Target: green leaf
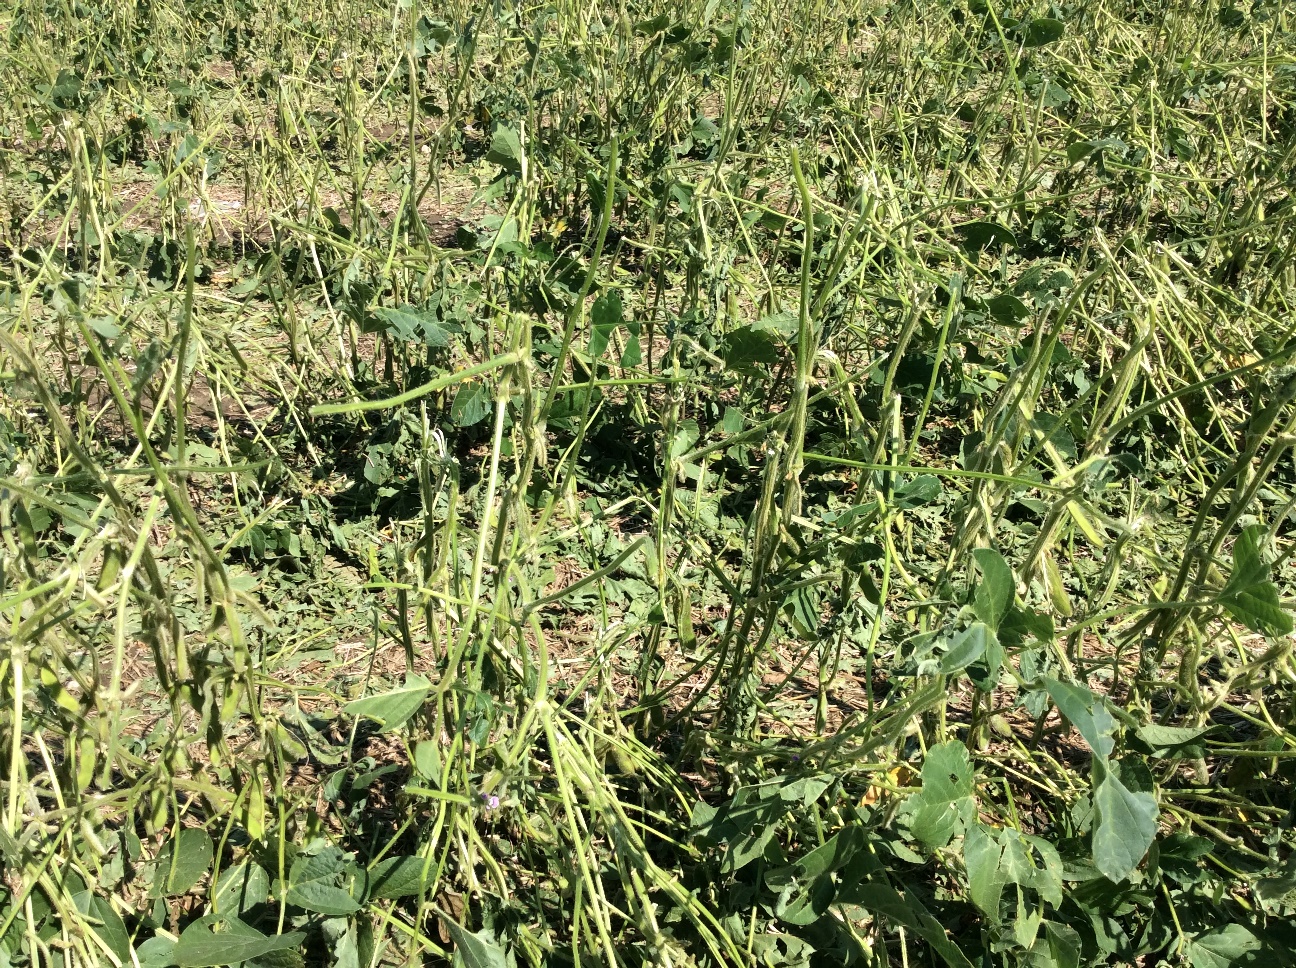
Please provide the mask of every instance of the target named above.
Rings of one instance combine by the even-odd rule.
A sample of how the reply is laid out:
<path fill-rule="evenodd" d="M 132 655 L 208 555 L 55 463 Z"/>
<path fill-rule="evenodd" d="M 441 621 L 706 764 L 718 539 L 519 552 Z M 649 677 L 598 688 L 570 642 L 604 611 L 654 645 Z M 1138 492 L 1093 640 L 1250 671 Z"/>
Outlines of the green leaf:
<path fill-rule="evenodd" d="M 821 876 L 812 879 L 807 887 L 803 890 L 782 894 L 775 906 L 775 913 L 778 918 L 788 924 L 803 926 L 813 924 L 827 913 L 835 898 L 836 886 L 830 876 Z"/>
<path fill-rule="evenodd" d="M 1135 734 L 1142 743 L 1153 749 L 1170 749 L 1190 744 L 1220 728 L 1216 725 L 1201 727 L 1170 727 L 1151 724 L 1139 727 Z"/>
<path fill-rule="evenodd" d="M 1289 613 L 1281 607 L 1277 586 L 1269 579 L 1270 569 L 1261 556 L 1259 542 L 1264 530 L 1262 526 L 1254 525 L 1245 529 L 1235 542 L 1233 552 L 1233 571 L 1228 582 L 1219 595 L 1219 601 L 1232 616 L 1254 631 L 1274 637 L 1288 635 L 1293 631 L 1293 622 Z"/>
<path fill-rule="evenodd" d="M 1000 898 L 1004 887 L 1011 884 L 1036 891 L 1041 899 L 1057 907 L 1062 899 L 1062 864 L 1056 849 L 1045 840 L 1024 835 L 1011 828 L 994 830 L 979 823 L 971 823 L 968 828 L 964 844 L 965 863 L 969 881 L 969 897 L 995 923 L 999 922 Z M 1035 860 L 1036 852 L 1039 856 L 1039 864 Z"/>
<path fill-rule="evenodd" d="M 944 847 L 956 833 L 975 815 L 975 805 L 973 799 L 975 780 L 966 745 L 957 741 L 951 741 L 929 749 L 921 771 L 922 788 L 905 801 L 901 810 L 909 819 L 909 827 L 915 838 L 932 848 Z"/>
<path fill-rule="evenodd" d="M 485 160 L 514 172 L 520 171 L 524 152 L 517 132 L 507 125 L 498 124 L 493 131 L 490 146 Z"/>
<path fill-rule="evenodd" d="M 1228 29 L 1236 29 L 1244 25 L 1247 21 L 1247 15 L 1243 10 L 1229 3 L 1222 3 L 1217 12 L 1216 18 L 1220 25 Z M 1252 9 L 1259 9 L 1258 5 Z"/>
<path fill-rule="evenodd" d="M 61 110 L 75 110 L 80 95 L 82 82 L 80 77 L 76 72 L 65 69 L 61 69 L 58 74 L 54 84 L 50 89 L 49 94 L 51 102 Z"/>
<path fill-rule="evenodd" d="M 1243 958 L 1249 953 L 1260 949 L 1262 943 L 1248 929 L 1236 922 L 1222 927 L 1215 928 L 1189 940 L 1184 952 L 1193 968 L 1228 968 Z"/>
<path fill-rule="evenodd" d="M 77 893 L 72 899 L 75 906 L 80 913 L 94 922 L 90 927 L 114 954 L 126 965 L 130 965 L 130 936 L 122 919 L 107 899 L 98 896 L 87 890 Z"/>
<path fill-rule="evenodd" d="M 328 847 L 315 855 L 299 857 L 292 865 L 289 875 L 289 886 L 284 898 L 286 902 L 312 912 L 334 917 L 349 915 L 359 910 L 360 906 L 348 891 L 339 885 L 340 877 L 357 871 L 355 866 L 338 848 Z"/>
<path fill-rule="evenodd" d="M 941 658 L 939 672 L 947 675 L 957 673 L 982 657 L 995 640 L 994 632 L 985 623 L 977 622 L 953 637 L 948 650 Z"/>
<path fill-rule="evenodd" d="M 978 251 L 993 247 L 997 248 L 1002 246 L 1017 247 L 1017 237 L 1008 229 L 997 223 L 986 221 L 979 221 L 964 224 L 956 227 L 963 248 L 973 251 Z"/>
<path fill-rule="evenodd" d="M 1070 92 L 1066 87 L 1051 80 L 1047 80 L 1044 84 L 1041 100 L 1043 106 L 1047 108 L 1054 108 L 1061 107 L 1071 102 L 1072 96 Z"/>
<path fill-rule="evenodd" d="M 422 888 L 425 865 L 425 858 L 417 856 L 404 856 L 384 859 L 369 871 L 369 895 L 370 899 L 395 898 L 417 895 Z"/>
<path fill-rule="evenodd" d="M 279 949 L 261 956 L 245 966 L 245 968 L 305 968 L 304 958 L 299 950 L 293 949 Z"/>
<path fill-rule="evenodd" d="M 642 347 L 640 337 L 640 324 L 638 320 L 633 320 L 626 323 L 628 337 L 619 362 L 622 368 L 632 368 L 641 365 L 643 358 Z"/>
<path fill-rule="evenodd" d="M 439 781 L 441 776 L 441 762 L 439 744 L 436 740 L 422 740 L 415 745 L 413 755 L 413 765 L 418 774 L 424 778 Z"/>
<path fill-rule="evenodd" d="M 148 344 L 136 357 L 134 374 L 131 381 L 132 394 L 139 395 L 156 373 L 168 354 L 168 347 L 154 336 Z"/>
<path fill-rule="evenodd" d="M 508 964 L 503 950 L 495 943 L 493 935 L 486 931 L 471 933 L 444 914 L 442 919 L 455 945 L 455 955 L 465 968 L 508 968 Z"/>
<path fill-rule="evenodd" d="M 369 968 L 373 960 L 374 944 L 372 925 L 369 919 L 361 918 L 350 921 L 345 933 L 337 942 L 334 948 L 334 960 L 332 968 Z M 265 968 L 262 964 L 257 968 Z"/>
<path fill-rule="evenodd" d="M 678 459 L 687 454 L 694 446 L 700 437 L 700 430 L 696 420 L 690 418 L 680 421 L 676 426 L 669 449 L 669 455 L 671 459 Z"/>
<path fill-rule="evenodd" d="M 1074 142 L 1067 147 L 1066 152 L 1069 164 L 1075 164 L 1091 156 L 1096 159 L 1105 155 L 1123 158 L 1130 148 L 1121 139 L 1114 137 L 1106 137 L 1092 140 Z"/>
<path fill-rule="evenodd" d="M 1027 22 L 1020 30 L 1023 46 L 1027 48 L 1033 48 L 1048 45 L 1061 39 L 1065 33 L 1065 25 L 1062 21 L 1051 18 L 1036 18 Z"/>
<path fill-rule="evenodd" d="M 484 382 L 468 381 L 460 384 L 450 408 L 450 417 L 456 426 L 464 427 L 471 426 L 485 419 L 490 412 L 491 406 L 491 391 Z"/>
<path fill-rule="evenodd" d="M 596 299 L 591 311 L 591 322 L 590 341 L 588 351 L 591 358 L 598 359 L 604 354 L 614 332 L 623 322 L 623 310 L 621 296 L 615 289 L 603 294 Z"/>
<path fill-rule="evenodd" d="M 1256 897 L 1266 905 L 1284 901 L 1289 895 L 1296 894 L 1296 855 L 1290 855 L 1282 868 L 1272 872 L 1274 876 L 1266 877 L 1256 881 L 1253 889 Z M 1209 852 L 1209 842 L 1208 847 L 1202 854 Z"/>
<path fill-rule="evenodd" d="M 419 18 L 416 28 L 416 36 L 414 44 L 414 57 L 421 58 L 436 52 L 449 44 L 454 39 L 454 32 L 444 21 L 432 20 L 425 15 Z"/>
<path fill-rule="evenodd" d="M 136 954 L 141 968 L 165 968 L 176 964 L 174 957 L 174 950 L 178 941 L 158 935 L 141 942 L 136 949 Z"/>
<path fill-rule="evenodd" d="M 1003 293 L 986 300 L 986 308 L 997 322 L 1009 326 L 1018 326 L 1030 314 L 1030 310 L 1022 300 L 1016 296 L 1009 293 Z"/>
<path fill-rule="evenodd" d="M 798 876 L 803 879 L 809 879 L 835 872 L 847 864 L 857 851 L 865 847 L 866 839 L 863 827 L 857 824 L 845 828 L 827 841 L 798 860 L 794 866 Z"/>
<path fill-rule="evenodd" d="M 807 808 L 811 807 L 825 791 L 833 784 L 835 777 L 827 774 L 818 774 L 786 780 L 777 790 L 779 799 L 787 803 L 798 803 Z"/>
<path fill-rule="evenodd" d="M 897 487 L 894 495 L 893 506 L 900 511 L 932 504 L 939 500 L 943 492 L 943 488 L 938 478 L 933 475 L 923 474 L 904 482 Z"/>
<path fill-rule="evenodd" d="M 1124 880 L 1137 866 L 1146 854 L 1156 836 L 1158 808 L 1155 796 L 1149 792 L 1130 790 L 1113 770 L 1096 763 L 1096 774 L 1102 775 L 1093 794 L 1094 820 L 1092 851 L 1095 865 L 1110 881 L 1117 882 Z"/>
<path fill-rule="evenodd" d="M 153 898 L 176 896 L 187 893 L 210 868 L 214 852 L 211 837 L 203 830 L 195 828 L 183 828 L 162 847 L 155 862 L 154 874 L 149 896 Z"/>
<path fill-rule="evenodd" d="M 837 902 L 856 904 L 876 914 L 880 914 L 912 931 L 923 940 L 952 968 L 973 968 L 972 963 L 956 944 L 950 940 L 943 925 L 924 908 L 917 898 L 910 895 L 903 898 L 889 885 L 876 881 L 858 883 L 843 875 L 843 886 L 838 890 Z"/>
<path fill-rule="evenodd" d="M 106 340 L 115 340 L 121 333 L 121 328 L 110 319 L 106 317 L 89 318 L 86 323 L 92 330 L 102 338 Z"/>
<path fill-rule="evenodd" d="M 232 965 L 260 958 L 273 952 L 299 948 L 306 936 L 299 932 L 268 937 L 236 918 L 219 915 L 208 915 L 189 925 L 181 935 L 172 952 L 173 963 L 180 968 L 214 968 L 218 966 Z"/>
<path fill-rule="evenodd" d="M 700 801 L 694 808 L 691 820 L 691 829 L 694 839 L 703 846 L 729 845 L 724 857 L 722 866 L 726 873 L 734 872 L 761 857 L 779 829 L 778 818 L 787 812 L 794 799 L 785 800 L 778 787 L 740 787 L 729 803 L 717 809 Z M 804 788 L 803 797 L 813 792 L 816 797 L 823 791 L 820 787 L 816 792 Z"/>
<path fill-rule="evenodd" d="M 1000 553 L 991 549 L 976 549 L 973 553 L 982 577 L 974 595 L 973 612 L 992 630 L 997 630 L 1013 603 L 1015 596 L 1015 580 L 1011 569 Z"/>
<path fill-rule="evenodd" d="M 1115 720 L 1101 700 L 1085 686 L 1067 683 L 1045 676 L 1042 681 L 1061 714 L 1079 731 L 1093 752 L 1099 757 L 1104 759 L 1109 756 L 1114 747 Z"/>
<path fill-rule="evenodd" d="M 1046 921 L 1043 926 L 1045 932 L 1044 937 L 1037 940 L 1031 951 L 1031 960 L 1029 964 L 1038 968 L 1080 968 L 1080 960 L 1082 944 L 1079 934 L 1071 926 Z"/>
<path fill-rule="evenodd" d="M 662 32 L 671 22 L 669 14 L 663 13 L 650 19 L 646 19 L 636 22 L 633 28 L 636 34 L 647 36 L 651 36 Z"/>
<path fill-rule="evenodd" d="M 399 308 L 377 308 L 373 313 L 383 321 L 388 332 L 402 342 L 420 341 L 430 347 L 446 347 L 449 342 L 449 335 L 432 314 L 418 310 L 408 305 L 404 305 Z"/>
<path fill-rule="evenodd" d="M 778 831 L 778 826 L 773 823 L 764 823 L 745 833 L 730 840 L 728 850 L 725 854 L 722 869 L 727 875 L 743 868 L 764 856 Z"/>
<path fill-rule="evenodd" d="M 1002 848 L 997 839 L 989 829 L 980 823 L 974 823 L 969 827 L 964 843 L 964 856 L 969 888 L 969 896 L 973 903 L 995 923 L 1000 923 L 999 910 L 1002 891 L 1007 881 L 1001 868 Z"/>
<path fill-rule="evenodd" d="M 270 887 L 270 878 L 264 869 L 252 861 L 243 861 L 224 870 L 218 878 L 213 895 L 213 909 L 215 913 L 226 915 L 240 915 L 253 907 L 266 901 Z"/>
<path fill-rule="evenodd" d="M 821 608 L 821 596 L 818 589 L 812 586 L 803 586 L 791 592 L 783 602 L 782 609 L 797 635 L 804 640 L 816 639 L 822 621 Z"/>
<path fill-rule="evenodd" d="M 1000 641 L 1009 646 L 1021 645 L 1029 638 L 1033 638 L 1043 643 L 1053 642 L 1055 632 L 1052 616 L 1038 613 L 1030 609 L 1024 609 L 1014 605 L 1003 619 L 997 631 Z"/>
<path fill-rule="evenodd" d="M 1045 839 L 1021 833 L 1014 829 L 1003 829 L 1000 839 L 1004 847 L 1002 868 L 1009 883 L 1034 890 L 1042 900 L 1055 907 L 1061 906 L 1063 887 L 1063 864 L 1056 848 Z"/>
<path fill-rule="evenodd" d="M 752 326 L 740 326 L 731 331 L 725 336 L 721 349 L 721 354 L 727 367 L 739 373 L 757 373 L 759 367 L 767 367 L 775 365 L 780 357 L 780 340 L 770 331 L 758 330 Z"/>
<path fill-rule="evenodd" d="M 756 331 L 777 333 L 789 338 L 797 333 L 799 322 L 798 315 L 786 310 L 760 317 L 751 327 Z"/>
<path fill-rule="evenodd" d="M 419 711 L 430 691 L 431 685 L 428 679 L 420 675 L 412 674 L 407 677 L 403 686 L 388 692 L 352 701 L 343 706 L 345 712 L 351 716 L 368 718 L 378 722 L 383 732 L 391 731 L 405 724 Z"/>

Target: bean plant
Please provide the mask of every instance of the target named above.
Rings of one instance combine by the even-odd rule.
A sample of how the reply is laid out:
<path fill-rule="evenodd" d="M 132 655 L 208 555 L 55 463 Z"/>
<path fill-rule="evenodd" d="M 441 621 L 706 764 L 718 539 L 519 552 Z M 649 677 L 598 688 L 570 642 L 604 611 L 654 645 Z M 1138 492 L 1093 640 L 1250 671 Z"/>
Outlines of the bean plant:
<path fill-rule="evenodd" d="M 696 0 L 597 1 L 15 0 L 0 19 L 0 859 L 0 968 L 696 966 L 1191 966 L 1296 964 L 1296 706 L 1292 606 L 1296 495 L 1296 19 L 1279 0 Z"/>

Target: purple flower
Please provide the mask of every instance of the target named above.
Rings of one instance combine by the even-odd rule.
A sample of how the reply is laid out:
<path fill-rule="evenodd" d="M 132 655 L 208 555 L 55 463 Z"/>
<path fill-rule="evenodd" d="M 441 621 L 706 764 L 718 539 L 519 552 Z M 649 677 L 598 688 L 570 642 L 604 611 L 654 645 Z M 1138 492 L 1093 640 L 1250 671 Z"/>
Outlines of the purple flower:
<path fill-rule="evenodd" d="M 483 792 L 479 796 L 486 810 L 491 811 L 498 809 L 500 805 L 500 800 L 497 795 L 489 794 Z"/>

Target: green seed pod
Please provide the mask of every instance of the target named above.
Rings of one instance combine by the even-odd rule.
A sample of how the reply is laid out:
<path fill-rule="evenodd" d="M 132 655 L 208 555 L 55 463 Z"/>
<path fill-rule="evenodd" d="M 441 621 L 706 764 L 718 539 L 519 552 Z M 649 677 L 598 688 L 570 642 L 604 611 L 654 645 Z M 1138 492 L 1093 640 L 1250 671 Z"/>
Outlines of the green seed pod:
<path fill-rule="evenodd" d="M 166 791 L 159 789 L 153 789 L 148 796 L 149 812 L 147 822 L 148 829 L 152 834 L 166 829 L 169 813 L 169 805 Z"/>
<path fill-rule="evenodd" d="M 619 771 L 622 775 L 631 776 L 637 774 L 637 766 L 632 758 L 618 745 L 612 744 L 611 751 L 617 767 Z"/>
<path fill-rule="evenodd" d="M 97 591 L 102 592 L 113 585 L 116 581 L 122 569 L 123 563 L 123 556 L 119 548 L 113 544 L 105 547 L 103 563 L 100 574 L 95 586 Z"/>
<path fill-rule="evenodd" d="M 266 831 L 267 807 L 258 772 L 254 771 L 248 781 L 250 785 L 248 799 L 244 812 L 244 824 L 250 837 L 254 840 L 260 841 L 264 839 Z"/>
<path fill-rule="evenodd" d="M 1073 613 L 1073 609 L 1066 591 L 1059 568 L 1051 555 L 1046 553 L 1044 559 L 1045 582 L 1050 599 L 1057 612 L 1064 617 L 1070 617 Z"/>
<path fill-rule="evenodd" d="M 90 785 L 93 779 L 96 762 L 96 747 L 92 738 L 84 735 L 79 742 L 76 781 L 77 791 L 82 794 Z"/>
<path fill-rule="evenodd" d="M 681 644 L 686 648 L 694 647 L 696 643 L 696 636 L 692 620 L 691 596 L 687 590 L 681 590 L 676 601 L 676 618 L 677 630 Z"/>

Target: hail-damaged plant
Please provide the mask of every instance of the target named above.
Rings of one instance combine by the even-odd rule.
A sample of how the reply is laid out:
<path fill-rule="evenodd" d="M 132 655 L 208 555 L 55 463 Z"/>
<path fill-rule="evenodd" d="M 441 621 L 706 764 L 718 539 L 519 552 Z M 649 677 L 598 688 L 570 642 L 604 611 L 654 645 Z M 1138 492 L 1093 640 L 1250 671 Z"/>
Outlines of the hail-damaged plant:
<path fill-rule="evenodd" d="M 578 965 L 1234 965 L 1293 962 L 1292 444 L 1296 439 L 1292 165 L 1296 142 L 1296 24 L 1282 3 L 991 0 L 477 5 L 168 0 L 61 4 L 22 0 L 0 17 L 0 630 L 0 960 L 15 966 Z"/>

